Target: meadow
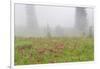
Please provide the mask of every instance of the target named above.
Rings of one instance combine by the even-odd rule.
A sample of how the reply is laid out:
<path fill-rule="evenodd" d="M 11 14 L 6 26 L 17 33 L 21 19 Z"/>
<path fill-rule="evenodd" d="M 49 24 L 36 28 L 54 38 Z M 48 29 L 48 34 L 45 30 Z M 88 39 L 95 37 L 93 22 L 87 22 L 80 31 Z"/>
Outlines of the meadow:
<path fill-rule="evenodd" d="M 94 39 L 90 37 L 78 37 L 74 38 L 76 37 L 72 38 L 63 37 L 59 38 L 61 37 L 44 38 L 37 38 L 33 37 L 27 38 L 19 37 L 15 37 L 15 45 L 14 54 L 15 52 L 14 56 L 15 60 L 14 58 L 15 65 L 21 65 L 36 64 L 40 64 L 55 63 L 62 63 L 73 62 L 88 61 L 93 61 L 94 59 Z"/>

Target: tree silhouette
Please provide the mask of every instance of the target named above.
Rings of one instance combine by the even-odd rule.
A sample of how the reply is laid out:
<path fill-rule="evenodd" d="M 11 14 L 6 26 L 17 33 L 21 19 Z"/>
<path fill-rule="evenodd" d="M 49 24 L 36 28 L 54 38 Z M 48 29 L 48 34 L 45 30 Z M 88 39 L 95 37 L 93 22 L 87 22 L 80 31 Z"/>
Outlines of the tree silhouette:
<path fill-rule="evenodd" d="M 56 31 L 56 35 L 59 37 L 63 37 L 64 35 L 64 29 L 59 25 L 55 27 L 57 28 L 55 29 Z"/>
<path fill-rule="evenodd" d="M 36 34 L 38 31 L 38 25 L 35 11 L 34 5 L 28 4 L 26 6 L 27 19 L 28 32 L 30 32 L 32 34 Z"/>
<path fill-rule="evenodd" d="M 49 37 L 50 39 L 51 35 L 51 30 L 49 24 L 47 24 L 47 37 Z"/>
<path fill-rule="evenodd" d="M 93 26 L 90 26 L 89 29 L 89 37 L 93 37 L 94 35 L 93 30 Z"/>
<path fill-rule="evenodd" d="M 87 27 L 88 26 L 87 19 L 86 9 L 83 7 L 77 7 L 76 10 L 76 20 L 75 29 L 76 27 L 79 31 L 80 33 L 81 31 L 82 35 L 86 35 Z"/>

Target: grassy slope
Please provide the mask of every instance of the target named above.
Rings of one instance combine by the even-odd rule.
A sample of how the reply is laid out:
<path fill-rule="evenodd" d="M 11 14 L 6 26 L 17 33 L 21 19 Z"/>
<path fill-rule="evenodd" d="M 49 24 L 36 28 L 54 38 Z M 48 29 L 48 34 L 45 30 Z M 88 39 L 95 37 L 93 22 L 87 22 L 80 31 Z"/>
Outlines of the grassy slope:
<path fill-rule="evenodd" d="M 94 48 L 93 39 L 91 38 L 16 38 L 15 41 L 15 65 L 31 64 L 36 64 L 49 63 L 68 62 L 83 61 L 89 61 L 94 60 Z M 60 49 L 58 49 L 57 46 L 60 47 L 65 47 Z"/>

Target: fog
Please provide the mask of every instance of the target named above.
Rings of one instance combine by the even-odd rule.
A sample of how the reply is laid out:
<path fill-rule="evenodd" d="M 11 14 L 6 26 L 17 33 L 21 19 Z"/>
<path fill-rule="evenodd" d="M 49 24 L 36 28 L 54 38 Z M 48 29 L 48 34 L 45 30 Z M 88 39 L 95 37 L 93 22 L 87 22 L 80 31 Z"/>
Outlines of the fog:
<path fill-rule="evenodd" d="M 14 12 L 15 11 L 14 15 L 15 25 L 15 36 L 26 37 L 70 37 L 75 36 L 73 37 L 80 36 L 87 36 L 91 34 L 92 36 L 93 34 L 93 9 L 91 8 L 76 7 L 72 7 L 50 6 L 39 5 L 25 4 L 17 4 L 19 3 L 15 4 L 15 8 Z"/>

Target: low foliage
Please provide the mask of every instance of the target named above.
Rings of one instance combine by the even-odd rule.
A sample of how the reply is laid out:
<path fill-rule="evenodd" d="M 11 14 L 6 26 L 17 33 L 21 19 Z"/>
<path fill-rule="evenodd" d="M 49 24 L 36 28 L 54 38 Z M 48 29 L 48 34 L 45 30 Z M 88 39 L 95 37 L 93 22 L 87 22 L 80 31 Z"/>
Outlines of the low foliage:
<path fill-rule="evenodd" d="M 53 38 L 20 38 L 16 37 L 15 40 L 15 57 L 14 62 L 15 60 L 15 65 L 19 65 L 34 64 L 38 64 L 53 63 L 71 62 L 84 61 L 90 61 L 94 60 L 94 46 L 93 42 L 94 44 L 93 38 L 84 37 L 83 39 L 83 37 L 71 38 L 55 38 L 57 37 Z"/>

